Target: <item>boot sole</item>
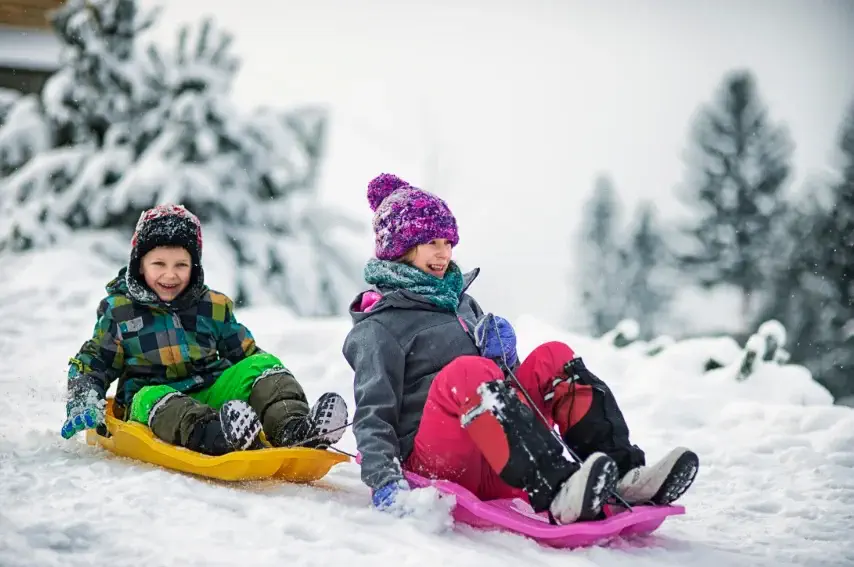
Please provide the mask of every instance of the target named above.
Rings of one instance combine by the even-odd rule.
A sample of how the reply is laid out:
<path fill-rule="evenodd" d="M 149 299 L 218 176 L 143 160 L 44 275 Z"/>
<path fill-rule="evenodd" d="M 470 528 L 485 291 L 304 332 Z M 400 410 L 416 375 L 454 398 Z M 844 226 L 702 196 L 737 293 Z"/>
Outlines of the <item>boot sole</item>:
<path fill-rule="evenodd" d="M 682 496 L 692 484 L 698 471 L 699 463 L 698 457 L 694 452 L 689 450 L 684 453 L 677 459 L 657 493 L 652 497 L 651 502 L 656 505 L 668 505 Z"/>
<path fill-rule="evenodd" d="M 337 394 L 328 393 L 321 396 L 316 403 L 310 415 L 310 420 L 313 425 L 313 434 L 322 436 L 315 441 L 317 448 L 324 448 L 339 441 L 343 437 L 344 431 L 343 426 L 347 423 L 348 409 L 345 400 Z M 327 433 L 331 430 L 336 430 L 331 433 Z"/>
<path fill-rule="evenodd" d="M 227 402 L 220 410 L 219 415 L 222 428 L 227 444 L 235 450 L 246 450 L 252 448 L 260 448 L 260 434 L 262 426 L 257 414 L 248 404 L 243 403 Z"/>
<path fill-rule="evenodd" d="M 599 519 L 603 507 L 609 495 L 614 492 L 618 479 L 618 472 L 616 464 L 611 458 L 603 457 L 592 463 L 584 491 L 581 511 L 576 521 L 591 521 Z"/>

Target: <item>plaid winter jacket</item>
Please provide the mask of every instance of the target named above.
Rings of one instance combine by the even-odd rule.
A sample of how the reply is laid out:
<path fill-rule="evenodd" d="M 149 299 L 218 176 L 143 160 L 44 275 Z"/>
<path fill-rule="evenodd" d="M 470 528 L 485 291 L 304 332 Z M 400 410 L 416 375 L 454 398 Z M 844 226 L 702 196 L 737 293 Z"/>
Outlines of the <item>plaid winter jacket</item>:
<path fill-rule="evenodd" d="M 128 406 L 133 396 L 144 386 L 166 384 L 182 392 L 196 391 L 211 386 L 224 370 L 248 356 L 263 351 L 257 347 L 250 331 L 235 319 L 232 299 L 203 285 L 203 275 L 177 300 L 168 305 L 164 303 L 138 281 L 126 277 L 127 268 L 122 268 L 117 277 L 106 285 L 108 295 L 99 304 L 93 335 L 70 361 L 68 376 L 70 401 L 92 389 L 103 398 L 112 383 L 118 379 L 115 401 L 120 408 Z"/>

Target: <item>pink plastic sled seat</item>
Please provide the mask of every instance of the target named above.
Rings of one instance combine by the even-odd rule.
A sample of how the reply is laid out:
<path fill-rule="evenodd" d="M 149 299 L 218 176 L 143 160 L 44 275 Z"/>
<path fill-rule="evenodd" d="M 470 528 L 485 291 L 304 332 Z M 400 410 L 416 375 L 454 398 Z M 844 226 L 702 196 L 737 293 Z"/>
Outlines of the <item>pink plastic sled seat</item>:
<path fill-rule="evenodd" d="M 456 496 L 456 505 L 452 512 L 455 521 L 482 529 L 507 530 L 529 537 L 545 545 L 558 548 L 572 548 L 592 545 L 612 538 L 633 535 L 649 534 L 657 529 L 668 516 L 685 514 L 683 506 L 634 506 L 631 511 L 616 507 L 606 506 L 607 519 L 563 525 L 551 525 L 546 513 L 536 514 L 528 503 L 519 499 L 481 500 L 468 490 L 452 482 L 441 480 L 431 480 L 408 471 L 404 474 L 412 487 L 434 486 L 438 491 Z"/>

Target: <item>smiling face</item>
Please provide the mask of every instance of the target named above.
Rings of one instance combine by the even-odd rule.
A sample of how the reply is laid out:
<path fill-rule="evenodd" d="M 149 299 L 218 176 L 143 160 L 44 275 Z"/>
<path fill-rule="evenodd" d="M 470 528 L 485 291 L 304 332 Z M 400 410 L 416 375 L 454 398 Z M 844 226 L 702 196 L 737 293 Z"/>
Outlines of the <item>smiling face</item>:
<path fill-rule="evenodd" d="M 438 278 L 443 278 L 449 266 L 452 256 L 452 250 L 453 246 L 449 240 L 445 239 L 434 239 L 427 243 L 419 245 L 414 248 L 406 255 L 405 259 L 415 267 Z"/>
<path fill-rule="evenodd" d="M 190 254 L 186 249 L 179 247 L 169 247 L 161 246 L 153 249 L 143 256 L 140 263 L 140 272 L 149 288 L 153 290 L 162 301 L 167 302 L 174 300 L 186 289 L 190 281 L 192 270 L 192 262 Z"/>

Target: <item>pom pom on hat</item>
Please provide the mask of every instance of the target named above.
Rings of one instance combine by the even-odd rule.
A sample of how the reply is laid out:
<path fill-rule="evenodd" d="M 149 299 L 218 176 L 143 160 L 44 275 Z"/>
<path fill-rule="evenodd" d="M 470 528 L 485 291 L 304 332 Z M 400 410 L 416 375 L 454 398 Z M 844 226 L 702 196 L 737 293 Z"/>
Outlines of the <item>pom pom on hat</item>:
<path fill-rule="evenodd" d="M 383 173 L 373 179 L 368 185 L 367 197 L 372 211 L 376 211 L 381 204 L 383 200 L 396 190 L 400 188 L 409 186 L 409 183 L 405 181 L 393 174 Z"/>

